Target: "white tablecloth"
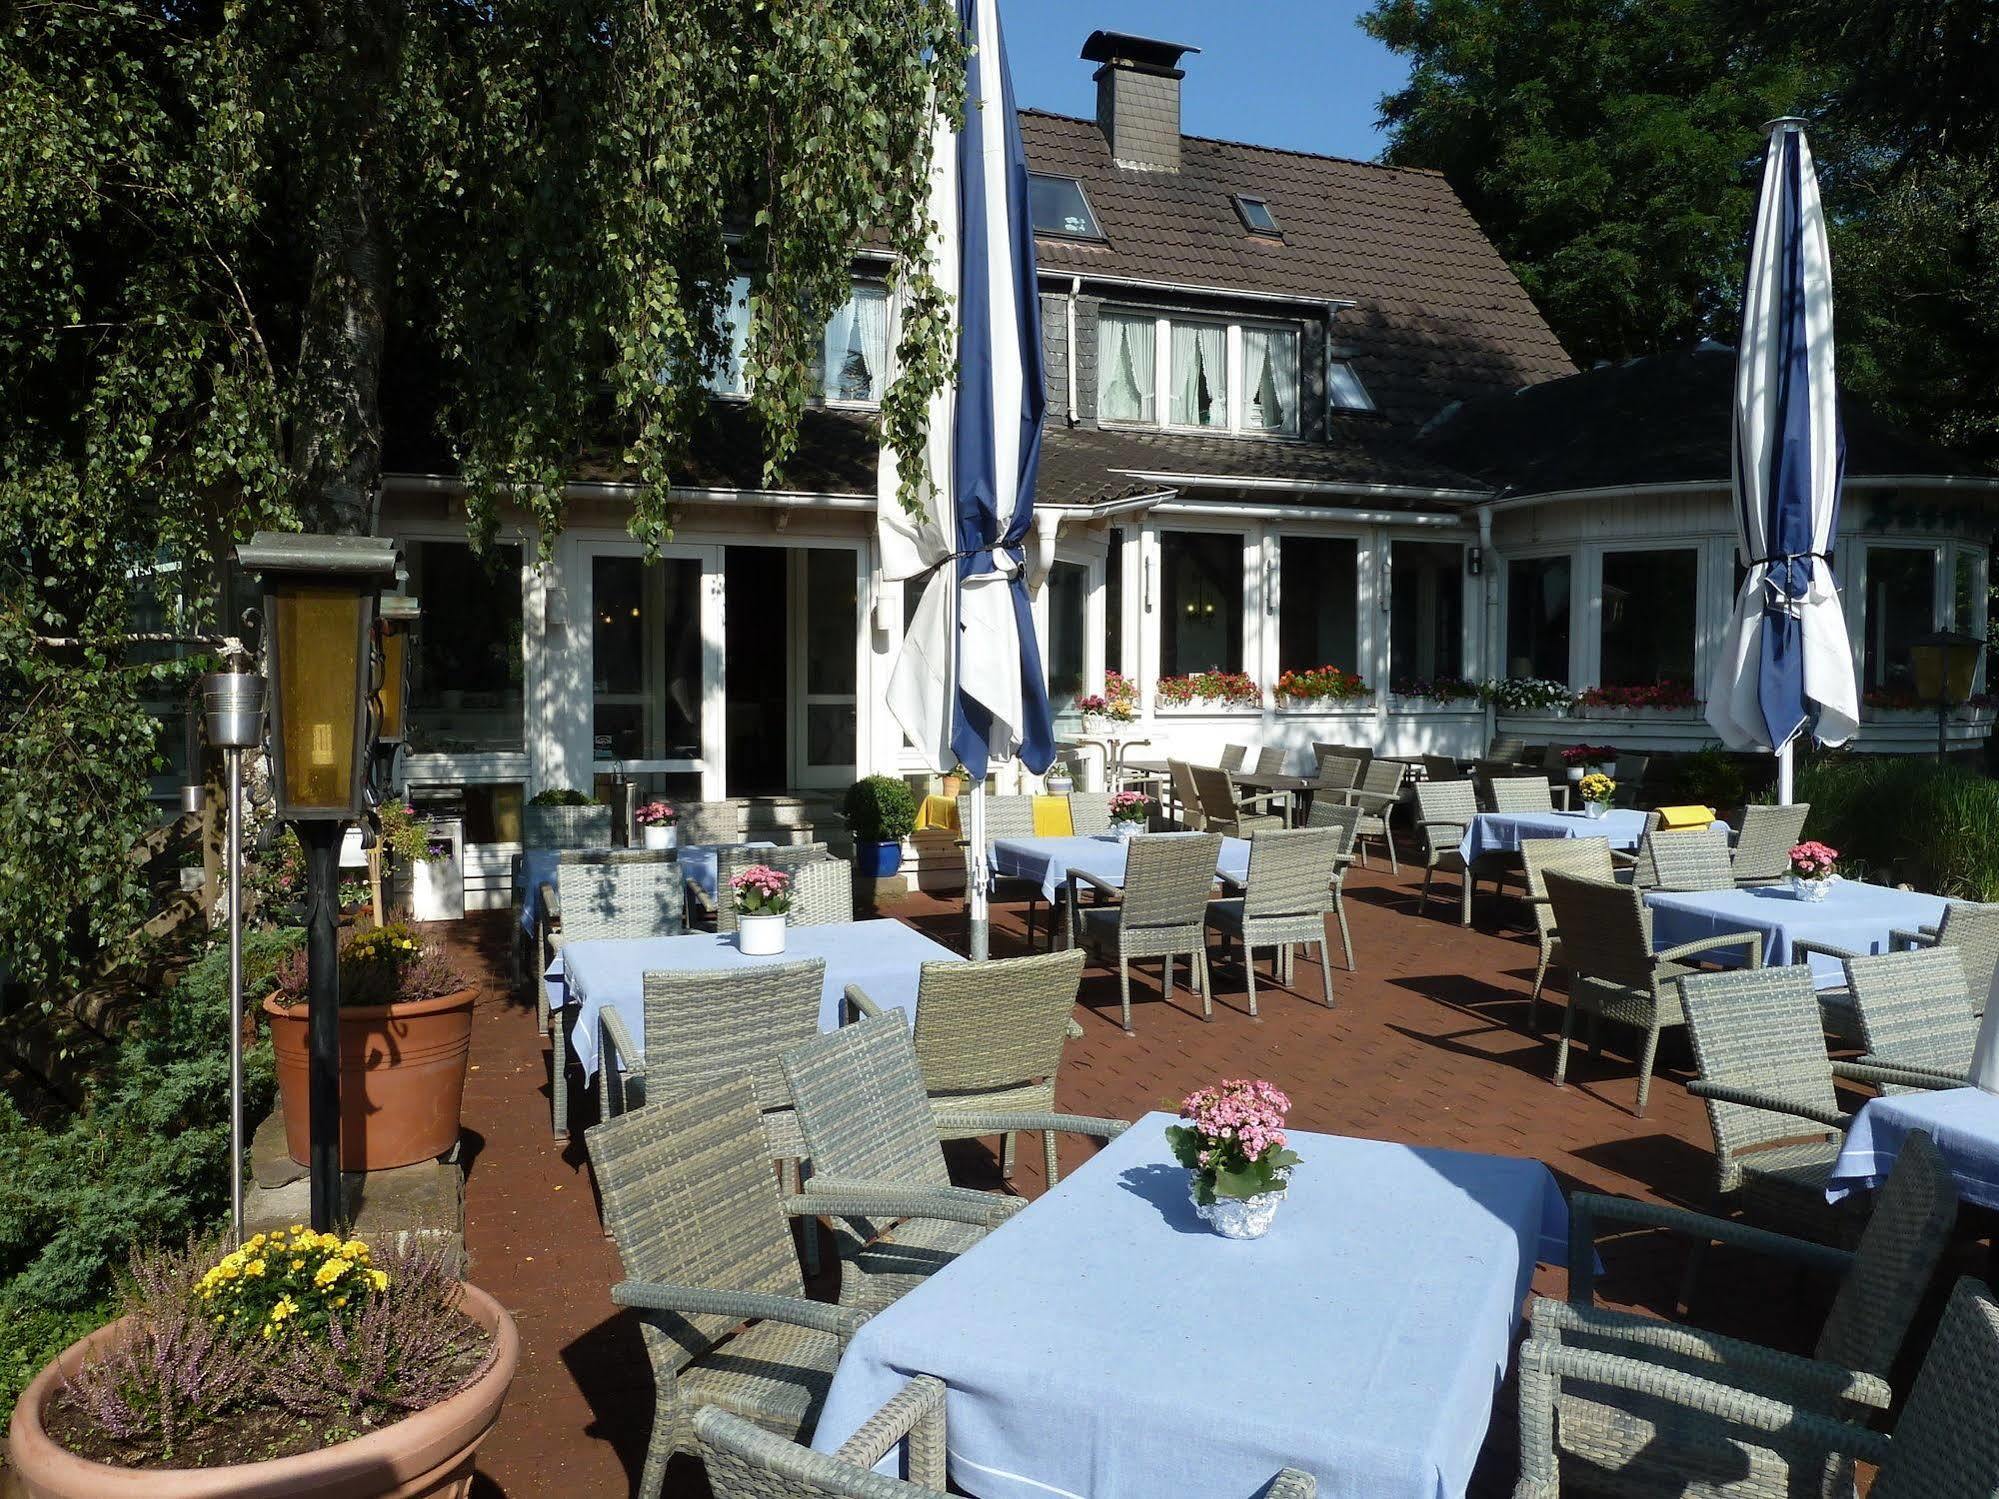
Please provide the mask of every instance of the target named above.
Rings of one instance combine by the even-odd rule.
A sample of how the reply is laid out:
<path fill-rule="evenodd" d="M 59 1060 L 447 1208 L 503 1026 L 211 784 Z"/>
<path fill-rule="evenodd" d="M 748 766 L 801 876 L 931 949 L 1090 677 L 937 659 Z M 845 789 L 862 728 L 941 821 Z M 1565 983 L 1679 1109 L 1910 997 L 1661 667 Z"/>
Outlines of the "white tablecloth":
<path fill-rule="evenodd" d="M 994 875 L 1039 881 L 1044 897 L 1052 903 L 1071 870 L 1086 873 L 1122 887 L 1126 860 L 1126 844 L 1110 834 L 1054 837 L 1036 837 L 996 840 L 989 849 L 989 862 Z M 1224 837 L 1217 863 L 1217 874 L 1239 881 L 1247 878 L 1250 845 L 1246 839 Z M 1186 834 L 1156 834 L 1143 836 L 1162 837 L 1197 836 Z"/>
<path fill-rule="evenodd" d="M 1885 1181 L 1910 1131 L 1928 1131 L 1956 1180 L 1961 1201 L 1999 1210 L 1999 1097 L 1975 1088 L 1960 1088 L 1876 1098 L 1864 1104 L 1851 1125 L 1827 1182 L 1826 1197 L 1835 1202 L 1855 1191 L 1875 1188 Z"/>
<path fill-rule="evenodd" d="M 1567 1208 L 1552 1174 L 1539 1162 L 1296 1132 L 1290 1142 L 1303 1158 L 1268 1236 L 1249 1242 L 1226 1241 L 1197 1220 L 1163 1133 L 1172 1116 L 1152 1113 L 992 1235 L 862 1327 L 841 1361 L 812 1444 L 835 1449 L 913 1373 L 933 1373 L 947 1384 L 951 1480 L 984 1499 L 1178 1499 L 1250 1499 L 1287 1463 L 1316 1474 L 1323 1499 L 1443 1499 L 1463 1493 L 1483 1441 L 1536 1260 L 1566 1261 Z"/>
<path fill-rule="evenodd" d="M 1786 885 L 1697 892 L 1648 892 L 1645 900 L 1652 910 L 1655 951 L 1720 933 L 1754 931 L 1763 934 L 1763 964 L 1774 967 L 1792 963 L 1791 943 L 1801 939 L 1862 953 L 1888 952 L 1891 932 L 1939 923 L 1947 903 L 1943 898 L 1840 878 L 1819 903 L 1800 900 Z M 1814 955 L 1809 962 L 1819 988 L 1840 987 L 1845 982 L 1840 962 Z M 1717 962 L 1734 963 L 1739 955 L 1723 952 L 1712 955 Z"/>
<path fill-rule="evenodd" d="M 719 970 L 820 958 L 826 961 L 820 1021 L 822 1032 L 839 1027 L 846 986 L 857 983 L 881 1006 L 899 1008 L 914 1018 L 920 966 L 929 961 L 963 961 L 960 956 L 897 920 L 872 920 L 798 927 L 787 932 L 787 952 L 773 957 L 744 957 L 733 934 L 696 933 L 664 938 L 594 940 L 568 943 L 547 970 L 552 1005 L 577 1005 L 580 1010 L 573 1032 L 573 1049 L 587 1079 L 595 1074 L 598 1061 L 598 1010 L 607 1005 L 617 1008 L 637 1046 L 644 1047 L 643 976 L 648 971 L 700 969 Z"/>

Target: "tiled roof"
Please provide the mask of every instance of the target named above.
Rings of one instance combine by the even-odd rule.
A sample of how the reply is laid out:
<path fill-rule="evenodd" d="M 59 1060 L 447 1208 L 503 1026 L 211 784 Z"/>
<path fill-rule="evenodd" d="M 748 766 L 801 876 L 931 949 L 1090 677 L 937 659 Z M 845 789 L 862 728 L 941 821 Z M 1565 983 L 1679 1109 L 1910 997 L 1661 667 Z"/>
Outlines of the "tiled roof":
<path fill-rule="evenodd" d="M 1094 122 L 1025 109 L 1020 118 L 1031 169 L 1081 180 L 1105 234 L 1103 244 L 1042 236 L 1036 247 L 1043 271 L 1105 275 L 1294 297 L 1305 303 L 1349 298 L 1359 305 L 1338 314 L 1333 337 L 1355 347 L 1358 372 L 1385 415 L 1398 424 L 1418 426 L 1450 401 L 1499 392 L 1574 372 L 1573 366 L 1519 283 L 1442 176 L 1425 170 L 1403 169 L 1197 137 L 1183 137 L 1179 173 L 1122 169 L 1113 164 L 1106 140 Z M 1281 242 L 1247 233 L 1230 200 L 1238 192 L 1267 200 L 1284 235 Z"/>
<path fill-rule="evenodd" d="M 1422 435 L 1421 448 L 1436 461 L 1462 469 L 1515 496 L 1644 484 L 1729 482 L 1731 467 L 1731 416 L 1735 367 L 1734 350 L 1710 343 L 1689 350 L 1628 360 L 1500 396 L 1472 401 L 1441 415 Z M 1992 476 L 1970 458 L 1929 444 L 1888 422 L 1848 396 L 1841 401 L 1848 479 L 1891 476 Z"/>
<path fill-rule="evenodd" d="M 1258 489 L 1257 500 L 1267 503 L 1407 505 L 1412 497 L 1352 497 L 1370 487 L 1486 491 L 1483 484 L 1447 467 L 1380 422 L 1358 419 L 1340 425 L 1331 443 L 1210 437 L 1182 433 L 1070 427 L 1051 421 L 1044 435 L 1037 499 L 1054 504 L 1097 503 L 1175 488 L 1191 495 L 1232 489 L 1229 480 L 1288 481 L 1305 486 L 1352 486 L 1349 497 L 1302 490 Z M 1208 476 L 1204 485 L 1140 480 L 1138 474 Z M 1431 509 L 1447 502 L 1423 499 Z"/>

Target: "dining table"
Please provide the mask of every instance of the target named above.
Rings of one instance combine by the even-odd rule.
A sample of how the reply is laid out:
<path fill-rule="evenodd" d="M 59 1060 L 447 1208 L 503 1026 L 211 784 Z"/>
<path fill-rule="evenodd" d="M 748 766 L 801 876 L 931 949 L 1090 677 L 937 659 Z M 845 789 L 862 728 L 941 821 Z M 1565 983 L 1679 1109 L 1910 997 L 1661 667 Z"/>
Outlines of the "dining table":
<path fill-rule="evenodd" d="M 1836 876 L 1822 900 L 1805 900 L 1786 884 L 1699 891 L 1648 891 L 1644 899 L 1651 910 L 1655 951 L 1720 934 L 1753 931 L 1762 936 L 1762 962 L 1767 967 L 1794 963 L 1793 944 L 1802 941 L 1864 955 L 1890 952 L 1893 932 L 1939 924 L 1948 903 L 1945 898 Z M 1841 988 L 1845 982 L 1841 960 L 1815 952 L 1808 956 L 1816 988 Z M 1740 961 L 1735 954 L 1718 953 L 1709 955 L 1724 963 Z"/>
<path fill-rule="evenodd" d="M 1166 1133 L 1173 1115 L 1146 1115 L 1047 1193 L 860 1328 L 843 1354 L 811 1442 L 818 1451 L 834 1451 L 914 1374 L 932 1374 L 946 1385 L 950 1482 L 979 1499 L 1167 1499 L 1252 1499 L 1288 1464 L 1314 1474 L 1322 1499 L 1447 1499 L 1464 1494 L 1490 1422 L 1537 1262 L 1566 1263 L 1568 1210 L 1553 1174 L 1538 1161 L 1291 1130 L 1288 1144 L 1302 1157 L 1267 1235 L 1247 1242 L 1222 1238 L 1198 1219 Z"/>
<path fill-rule="evenodd" d="M 1476 814 L 1459 842 L 1459 852 L 1468 866 L 1488 854 L 1517 853 L 1524 839 L 1550 839 L 1604 838 L 1613 850 L 1627 851 L 1637 848 L 1646 831 L 1647 814 L 1640 810 L 1613 808 L 1596 817 L 1580 811 L 1482 812 Z"/>
<path fill-rule="evenodd" d="M 1973 1086 L 1889 1095 L 1868 1100 L 1854 1116 L 1828 1178 L 1824 1195 L 1834 1203 L 1853 1193 L 1877 1188 L 1886 1180 L 1909 1133 L 1919 1130 L 1929 1133 L 1957 1186 L 1961 1202 L 1999 1211 L 1999 1096 Z"/>
<path fill-rule="evenodd" d="M 1054 837 L 1001 838 L 994 841 L 989 848 L 989 866 L 995 877 L 1018 878 L 1039 883 L 1044 898 L 1053 905 L 1072 871 L 1085 874 L 1121 888 L 1126 864 L 1126 841 L 1111 833 Z M 1250 848 L 1248 840 L 1224 836 L 1217 862 L 1217 875 L 1240 883 L 1247 879 Z M 1150 837 L 1192 837 L 1200 834 L 1164 833 L 1139 835 Z"/>
<path fill-rule="evenodd" d="M 921 965 L 930 962 L 963 962 L 963 957 L 899 920 L 876 919 L 793 927 L 787 930 L 785 952 L 771 956 L 742 954 L 735 934 L 699 932 L 658 938 L 593 939 L 568 943 L 555 955 L 546 972 L 551 1008 L 577 1007 L 570 1045 L 587 1081 L 595 1075 L 599 1054 L 598 1012 L 607 1007 L 616 1009 L 643 1055 L 644 1020 L 643 979 L 647 972 L 670 970 L 728 970 L 817 959 L 824 960 L 820 1030 L 830 1032 L 843 1023 L 846 987 L 858 984 L 879 1006 L 903 1010 L 914 1022 Z"/>
<path fill-rule="evenodd" d="M 545 884 L 555 890 L 559 900 L 562 854 L 574 856 L 579 852 L 608 856 L 613 850 L 607 848 L 584 851 L 547 848 L 524 849 L 518 860 L 516 894 L 521 911 L 520 926 L 531 937 L 537 932 L 542 915 L 542 888 Z M 715 898 L 721 852 L 774 847 L 770 840 L 754 840 L 741 843 L 679 846 L 673 852 L 686 882 L 700 890 L 711 904 Z"/>

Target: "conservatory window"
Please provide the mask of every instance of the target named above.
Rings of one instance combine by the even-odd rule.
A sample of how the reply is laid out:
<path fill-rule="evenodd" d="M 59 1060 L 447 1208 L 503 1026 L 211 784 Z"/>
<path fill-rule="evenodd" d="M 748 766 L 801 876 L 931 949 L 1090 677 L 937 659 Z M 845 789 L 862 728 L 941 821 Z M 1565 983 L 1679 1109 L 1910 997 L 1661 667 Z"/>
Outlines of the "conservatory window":
<path fill-rule="evenodd" d="M 1570 606 L 1572 558 L 1565 556 L 1514 559 L 1508 563 L 1507 591 L 1506 676 L 1513 678 L 1537 678 L 1567 683 L 1570 672 Z"/>
<path fill-rule="evenodd" d="M 1242 331 L 1243 371 L 1243 409 L 1238 423 L 1243 431 L 1297 434 L 1298 426 L 1299 333 L 1295 330 L 1244 327 Z"/>
<path fill-rule="evenodd" d="M 1695 672 L 1696 621 L 1698 590 L 1698 552 L 1692 548 L 1605 552 L 1602 559 L 1600 684 L 1607 686 L 1646 686 L 1665 683 L 1693 684 Z"/>
<path fill-rule="evenodd" d="M 1279 538 L 1279 670 L 1302 670 L 1329 665 L 1357 673 L 1361 666 L 1358 647 L 1358 543 L 1350 538 L 1286 535 Z"/>
<path fill-rule="evenodd" d="M 1170 324 L 1169 421 L 1170 426 L 1227 428 L 1228 422 L 1227 378 L 1227 327 L 1213 323 L 1175 323 Z"/>
<path fill-rule="evenodd" d="M 1936 592 L 1935 554 L 1928 548 L 1870 547 L 1867 552 L 1864 615 L 1864 689 L 1892 694 L 1906 693 L 1913 705 L 1915 685 L 1910 649 L 1912 643 L 1935 630 Z"/>
<path fill-rule="evenodd" d="M 1108 534 L 1108 546 L 1105 571 L 1105 596 L 1106 628 L 1104 634 L 1105 664 L 1107 671 L 1123 672 L 1122 644 L 1123 620 L 1123 570 L 1125 531 L 1119 527 L 1110 527 Z"/>
<path fill-rule="evenodd" d="M 1243 539 L 1238 533 L 1168 531 L 1160 533 L 1161 584 L 1160 673 L 1169 677 L 1210 670 L 1241 671 L 1243 656 Z"/>
<path fill-rule="evenodd" d="M 517 544 L 499 544 L 483 559 L 462 541 L 418 540 L 405 543 L 408 590 L 426 605 L 412 650 L 409 695 L 410 748 L 417 753 L 468 753 L 522 750 L 524 720 L 521 549 Z"/>
<path fill-rule="evenodd" d="M 1463 548 L 1453 543 L 1394 540 L 1391 553 L 1390 671 L 1398 691 L 1442 678 L 1460 678 L 1463 665 Z"/>
<path fill-rule="evenodd" d="M 1048 685 L 1051 710 L 1058 714 L 1071 712 L 1083 690 L 1087 620 L 1088 567 L 1074 563 L 1056 562 L 1051 569 L 1046 586 L 1048 605 Z"/>
<path fill-rule="evenodd" d="M 1155 418 L 1155 377 L 1157 322 L 1154 318 L 1107 313 L 1100 318 L 1099 362 L 1099 417 L 1103 421 L 1151 423 Z"/>

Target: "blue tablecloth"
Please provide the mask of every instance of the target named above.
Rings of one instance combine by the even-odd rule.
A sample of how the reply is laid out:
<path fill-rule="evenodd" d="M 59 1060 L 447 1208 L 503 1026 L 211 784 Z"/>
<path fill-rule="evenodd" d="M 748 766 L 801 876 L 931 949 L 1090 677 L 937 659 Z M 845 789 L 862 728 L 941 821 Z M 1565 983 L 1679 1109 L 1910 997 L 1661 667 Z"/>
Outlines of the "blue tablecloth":
<path fill-rule="evenodd" d="M 1249 1499 L 1288 1463 L 1316 1474 L 1322 1499 L 1438 1499 L 1463 1493 L 1484 1438 L 1536 1260 L 1566 1260 L 1567 1208 L 1552 1174 L 1538 1162 L 1295 1132 L 1290 1141 L 1303 1158 L 1269 1235 L 1253 1242 L 1225 1241 L 1197 1220 L 1163 1133 L 1172 1116 L 1152 1113 L 988 1238 L 862 1327 L 841 1361 L 812 1444 L 835 1449 L 913 1373 L 933 1373 L 947 1384 L 951 1480 L 984 1499 L 1170 1499 Z"/>
<path fill-rule="evenodd" d="M 637 1046 L 644 1047 L 643 974 L 649 971 L 700 969 L 718 970 L 821 958 L 826 961 L 819 1026 L 826 1032 L 839 1028 L 846 986 L 857 983 L 881 1006 L 900 1008 L 914 1018 L 920 965 L 932 961 L 962 961 L 960 956 L 897 920 L 870 920 L 793 928 L 787 932 L 787 952 L 775 957 L 744 957 L 733 934 L 695 933 L 663 938 L 590 940 L 568 943 L 547 969 L 551 1006 L 577 1005 L 580 1011 L 573 1032 L 573 1049 L 587 1079 L 596 1073 L 599 1040 L 598 1011 L 607 1004 L 619 1010 Z"/>
<path fill-rule="evenodd" d="M 1517 852 L 1523 839 L 1607 838 L 1611 848 L 1621 850 L 1636 849 L 1645 831 L 1646 812 L 1630 809 L 1610 809 L 1602 818 L 1591 818 L 1584 812 L 1478 813 L 1460 843 L 1459 852 L 1468 864 L 1484 855 L 1507 852 Z"/>
<path fill-rule="evenodd" d="M 565 850 L 536 848 L 524 850 L 520 857 L 518 896 L 522 929 L 532 937 L 541 919 L 541 885 L 548 883 L 560 894 L 559 876 L 560 856 Z M 719 864 L 719 852 L 723 849 L 769 848 L 775 845 L 766 840 L 728 845 L 685 845 L 675 851 L 684 879 L 701 890 L 711 901 L 715 898 Z"/>
<path fill-rule="evenodd" d="M 1908 1134 L 1915 1129 L 1929 1132 L 1955 1179 L 1961 1201 L 1999 1210 L 1999 1097 L 1976 1088 L 1960 1088 L 1877 1098 L 1864 1103 L 1851 1126 L 1828 1179 L 1826 1198 L 1835 1202 L 1855 1191 L 1877 1188 L 1886 1179 Z"/>
<path fill-rule="evenodd" d="M 1126 863 L 1126 844 L 1111 834 L 1057 837 L 1036 837 L 995 840 L 988 852 L 993 875 L 1039 881 L 1044 897 L 1052 903 L 1071 870 L 1089 874 L 1121 887 Z M 1247 877 L 1250 846 L 1248 840 L 1224 837 L 1217 863 L 1218 874 L 1240 882 Z M 1156 834 L 1143 836 L 1170 837 L 1193 836 L 1186 834 Z"/>
<path fill-rule="evenodd" d="M 1652 910 L 1655 951 L 1721 933 L 1755 931 L 1763 935 L 1763 963 L 1769 967 L 1792 963 L 1791 943 L 1803 939 L 1861 953 L 1888 952 L 1891 932 L 1939 923 L 1947 904 L 1944 898 L 1839 878 L 1821 902 L 1801 901 L 1786 885 L 1699 892 L 1649 892 L 1645 898 Z M 1844 986 L 1841 963 L 1815 955 L 1809 960 L 1818 988 Z M 1739 953 L 1713 953 L 1715 962 L 1739 962 Z"/>

